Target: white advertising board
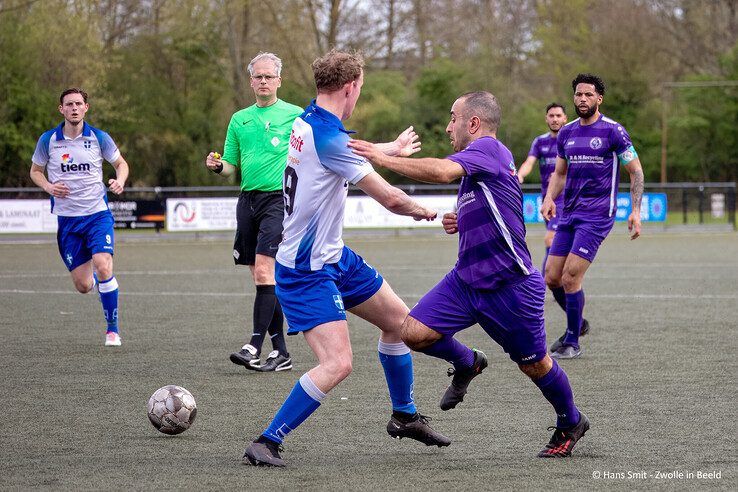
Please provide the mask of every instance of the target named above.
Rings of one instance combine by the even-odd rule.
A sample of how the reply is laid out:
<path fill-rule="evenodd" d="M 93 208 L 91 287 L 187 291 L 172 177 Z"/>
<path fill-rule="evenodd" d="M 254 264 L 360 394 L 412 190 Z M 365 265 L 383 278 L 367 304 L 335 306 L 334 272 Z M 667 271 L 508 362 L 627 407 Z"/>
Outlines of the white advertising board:
<path fill-rule="evenodd" d="M 438 212 L 438 218 L 434 221 L 416 221 L 410 217 L 397 215 L 390 212 L 372 198 L 364 196 L 352 196 L 347 198 L 344 219 L 344 228 L 386 228 L 441 227 L 440 222 L 444 213 L 451 212 L 454 208 L 456 201 L 456 195 L 431 195 L 425 196 L 421 195 L 412 197 L 424 206 Z"/>
<path fill-rule="evenodd" d="M 434 221 L 416 221 L 409 217 L 396 215 L 387 210 L 371 198 L 364 196 L 351 196 L 347 198 L 344 219 L 344 228 L 386 228 L 441 227 L 440 221 L 444 213 L 452 211 L 456 202 L 456 195 L 423 195 L 412 197 L 425 206 L 438 211 L 438 218 Z M 167 199 L 167 231 L 199 231 L 236 230 L 236 210 L 237 198 L 184 198 L 182 199 Z"/>
<path fill-rule="evenodd" d="M 232 198 L 182 198 L 166 200 L 167 214 L 166 222 L 168 231 L 203 231 L 236 230 L 236 210 L 237 198 Z"/>
<path fill-rule="evenodd" d="M 39 199 L 35 200 L 0 200 L 0 233 L 43 233 L 56 232 L 57 228 L 57 217 L 50 213 L 51 207 L 50 200 Z"/>

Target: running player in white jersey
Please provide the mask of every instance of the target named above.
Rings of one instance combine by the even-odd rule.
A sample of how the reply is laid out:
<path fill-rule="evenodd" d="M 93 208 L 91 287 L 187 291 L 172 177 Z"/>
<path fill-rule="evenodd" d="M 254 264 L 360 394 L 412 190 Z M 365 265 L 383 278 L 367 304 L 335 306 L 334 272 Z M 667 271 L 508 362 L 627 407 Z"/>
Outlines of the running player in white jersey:
<path fill-rule="evenodd" d="M 388 386 L 393 410 L 387 429 L 391 437 L 415 439 L 427 445 L 447 446 L 451 441 L 428 426 L 427 418 L 418 413 L 413 398 L 413 365 L 409 348 L 402 342 L 400 329 L 409 310 L 378 272 L 342 242 L 342 227 L 348 184 L 352 183 L 394 213 L 413 217 L 417 220 L 434 220 L 437 212 L 425 208 L 400 190 L 389 185 L 365 159 L 356 155 L 348 148 L 349 134 L 341 122 L 351 117 L 363 83 L 363 60 L 359 54 L 332 51 L 312 63 L 318 95 L 293 125 L 284 183 L 285 205 L 284 236 L 276 257 L 276 292 L 289 325 L 288 334 L 302 333 L 320 363 L 301 377 L 267 429 L 246 449 L 243 460 L 254 465 L 285 466 L 278 450 L 284 438 L 318 408 L 328 392 L 349 375 L 352 369 L 352 352 L 346 315 L 348 310 L 381 329 L 378 349 Z M 408 156 L 420 150 L 413 128 L 408 128 L 393 142 L 379 145 L 381 150 L 392 155 Z"/>
<path fill-rule="evenodd" d="M 122 194 L 129 172 L 129 166 L 108 134 L 83 122 L 89 108 L 87 93 L 77 88 L 70 88 L 61 93 L 59 109 L 65 120 L 58 126 L 41 135 L 32 158 L 30 176 L 33 182 L 51 196 L 51 211 L 58 216 L 57 240 L 60 254 L 70 273 L 76 289 L 81 293 L 88 293 L 97 285 L 107 325 L 105 346 L 121 346 L 121 339 L 118 332 L 118 283 L 113 275 L 114 221 L 107 203 L 106 189 L 103 183 L 103 159 L 111 163 L 116 171 L 116 179 L 108 179 L 108 188 L 115 194 Z"/>

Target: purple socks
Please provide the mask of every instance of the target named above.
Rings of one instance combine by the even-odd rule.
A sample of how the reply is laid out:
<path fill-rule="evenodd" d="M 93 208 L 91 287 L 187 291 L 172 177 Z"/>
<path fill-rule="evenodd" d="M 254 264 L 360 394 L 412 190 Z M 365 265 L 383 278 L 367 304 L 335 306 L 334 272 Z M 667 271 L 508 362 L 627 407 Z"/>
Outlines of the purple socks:
<path fill-rule="evenodd" d="M 557 415 L 557 427 L 563 429 L 567 429 L 576 425 L 579 421 L 579 412 L 574 403 L 573 393 L 567 375 L 553 359 L 553 365 L 550 371 L 544 376 L 534 382 L 554 408 Z"/>
<path fill-rule="evenodd" d="M 473 366 L 475 358 L 473 350 L 448 335 L 444 335 L 442 338 L 431 345 L 418 351 L 431 356 L 443 359 L 453 364 L 456 369 L 469 368 Z"/>
<path fill-rule="evenodd" d="M 573 293 L 566 293 L 566 300 L 567 329 L 563 343 L 566 345 L 578 346 L 578 342 L 582 323 L 582 315 L 585 302 L 585 298 L 583 290 Z"/>

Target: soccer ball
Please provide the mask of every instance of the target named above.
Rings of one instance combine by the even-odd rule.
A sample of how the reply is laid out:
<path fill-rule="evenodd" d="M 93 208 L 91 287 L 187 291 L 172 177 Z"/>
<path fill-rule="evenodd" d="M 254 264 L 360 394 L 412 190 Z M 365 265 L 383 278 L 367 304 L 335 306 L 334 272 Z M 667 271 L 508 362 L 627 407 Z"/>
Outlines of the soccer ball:
<path fill-rule="evenodd" d="M 174 385 L 168 385 L 157 389 L 149 399 L 148 404 L 148 417 L 153 426 L 162 433 L 173 435 L 182 433 L 190 427 L 195 419 L 197 412 L 195 400 L 193 396 L 189 391 L 182 387 Z"/>

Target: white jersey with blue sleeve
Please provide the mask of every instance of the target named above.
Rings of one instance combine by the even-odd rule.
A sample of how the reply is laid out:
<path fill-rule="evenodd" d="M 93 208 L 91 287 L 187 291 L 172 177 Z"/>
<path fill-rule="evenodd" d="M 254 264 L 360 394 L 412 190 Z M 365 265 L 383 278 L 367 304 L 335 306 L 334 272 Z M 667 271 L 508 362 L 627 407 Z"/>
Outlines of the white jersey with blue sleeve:
<path fill-rule="evenodd" d="M 374 170 L 366 159 L 353 153 L 348 147 L 349 136 L 338 117 L 319 106 L 313 101 L 293 124 L 287 163 L 284 175 L 283 186 L 285 209 L 283 240 L 280 244 L 276 259 L 281 265 L 299 270 L 312 271 L 320 270 L 325 264 L 337 263 L 341 258 L 343 247 L 342 232 L 345 203 L 348 192 L 348 183 L 355 184 Z"/>
<path fill-rule="evenodd" d="M 38 141 L 32 160 L 34 164 L 46 168 L 50 183 L 63 182 L 70 189 L 69 195 L 65 198 L 51 197 L 51 212 L 59 216 L 75 217 L 89 215 L 108 209 L 106 191 L 102 169 L 103 160 L 113 163 L 120 157 L 120 152 L 111 137 L 105 132 L 84 123 L 82 134 L 72 140 L 63 135 L 63 122 L 59 126 L 42 134 Z"/>

